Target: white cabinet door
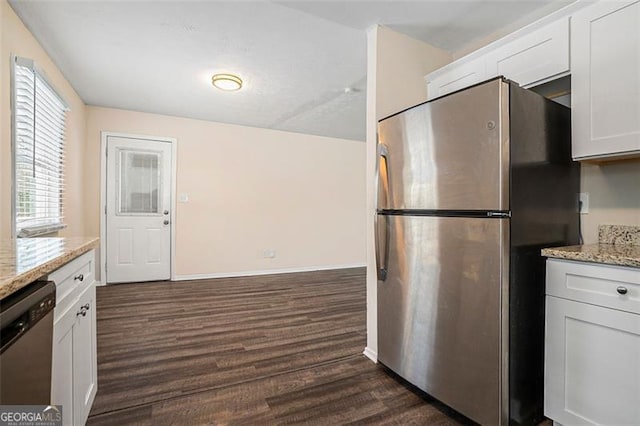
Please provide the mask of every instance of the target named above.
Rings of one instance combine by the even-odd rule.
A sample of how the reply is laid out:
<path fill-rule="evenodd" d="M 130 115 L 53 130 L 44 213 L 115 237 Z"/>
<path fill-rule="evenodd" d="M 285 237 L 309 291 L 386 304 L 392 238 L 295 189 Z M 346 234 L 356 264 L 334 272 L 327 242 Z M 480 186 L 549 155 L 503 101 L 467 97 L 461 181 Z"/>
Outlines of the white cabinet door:
<path fill-rule="evenodd" d="M 84 424 L 88 417 L 97 389 L 96 331 L 95 288 L 95 284 L 91 284 L 80 297 L 78 304 L 78 319 L 73 332 L 73 385 L 74 393 L 73 398 L 74 418 L 78 424 Z"/>
<path fill-rule="evenodd" d="M 52 392 L 51 399 L 53 404 L 63 406 L 63 424 L 73 426 L 85 424 L 97 390 L 97 349 L 96 342 L 95 277 L 93 272 L 95 253 L 90 251 L 58 269 L 48 277 L 57 281 L 55 286 L 61 290 L 58 294 L 54 315 L 52 370 Z"/>
<path fill-rule="evenodd" d="M 571 41 L 572 79 L 572 102 L 573 158 L 580 159 L 635 156 L 640 155 L 640 1 L 601 1 L 576 13 L 572 19 Z"/>
<path fill-rule="evenodd" d="M 522 86 L 532 86 L 568 74 L 570 68 L 569 45 L 569 17 L 559 20 L 514 40 L 502 46 L 487 54 L 486 60 L 487 78 L 502 75 L 516 82 Z"/>
<path fill-rule="evenodd" d="M 426 76 L 427 84 L 428 99 L 432 99 L 473 85 L 486 79 L 485 65 L 484 58 L 478 58 L 478 59 L 446 67 Z"/>
<path fill-rule="evenodd" d="M 74 330 L 76 323 L 76 315 L 75 304 L 68 308 L 66 312 L 58 318 L 54 324 L 53 337 L 52 368 L 52 391 L 51 400 L 53 405 L 62 405 L 62 410 L 63 424 L 66 426 L 71 426 L 75 425 L 74 419 L 73 388 L 73 363 L 74 341 Z"/>
<path fill-rule="evenodd" d="M 550 296 L 546 297 L 545 388 L 544 414 L 556 422 L 566 425 L 640 425 L 640 315 L 610 309 Z"/>

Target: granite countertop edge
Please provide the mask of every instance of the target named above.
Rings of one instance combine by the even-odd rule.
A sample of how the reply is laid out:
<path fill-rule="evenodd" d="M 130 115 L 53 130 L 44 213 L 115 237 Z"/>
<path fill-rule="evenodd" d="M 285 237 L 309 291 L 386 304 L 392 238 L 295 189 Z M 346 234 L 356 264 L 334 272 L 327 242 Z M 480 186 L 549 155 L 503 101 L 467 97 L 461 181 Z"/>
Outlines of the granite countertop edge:
<path fill-rule="evenodd" d="M 599 244 L 578 245 L 574 246 L 546 248 L 541 251 L 542 256 L 561 259 L 602 264 L 622 266 L 640 268 L 640 246 L 628 246 L 598 243 Z"/>
<path fill-rule="evenodd" d="M 97 247 L 99 243 L 99 238 L 95 237 L 50 260 L 36 266 L 26 271 L 4 279 L 0 284 L 0 300 L 4 299 L 12 294 L 44 276 L 49 274 L 60 267 L 87 252 Z"/>

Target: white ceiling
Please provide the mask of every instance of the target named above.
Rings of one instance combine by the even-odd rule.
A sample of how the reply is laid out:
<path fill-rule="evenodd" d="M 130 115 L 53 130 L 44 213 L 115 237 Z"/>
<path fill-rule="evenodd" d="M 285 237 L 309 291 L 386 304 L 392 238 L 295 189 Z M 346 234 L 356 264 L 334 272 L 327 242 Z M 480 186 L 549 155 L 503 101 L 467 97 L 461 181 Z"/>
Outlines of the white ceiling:
<path fill-rule="evenodd" d="M 357 140 L 365 140 L 366 37 L 365 28 L 378 23 L 452 52 L 517 22 L 521 26 L 572 1 L 556 0 L 374 1 L 75 1 L 9 0 L 12 6 L 87 104 Z M 210 76 L 218 72 L 233 72 L 244 78 L 245 86 L 240 92 L 223 92 L 211 87 Z"/>

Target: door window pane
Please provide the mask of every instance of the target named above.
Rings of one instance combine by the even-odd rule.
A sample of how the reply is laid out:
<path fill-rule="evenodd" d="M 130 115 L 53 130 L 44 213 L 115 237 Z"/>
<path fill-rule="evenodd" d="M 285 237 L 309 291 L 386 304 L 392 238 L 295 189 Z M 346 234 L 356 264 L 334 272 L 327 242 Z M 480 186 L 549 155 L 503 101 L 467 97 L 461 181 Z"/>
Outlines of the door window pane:
<path fill-rule="evenodd" d="M 121 215 L 134 214 L 159 214 L 161 207 L 161 178 L 160 173 L 161 153 L 125 150 L 119 150 L 118 160 L 119 165 L 118 174 L 118 210 L 117 214 Z"/>

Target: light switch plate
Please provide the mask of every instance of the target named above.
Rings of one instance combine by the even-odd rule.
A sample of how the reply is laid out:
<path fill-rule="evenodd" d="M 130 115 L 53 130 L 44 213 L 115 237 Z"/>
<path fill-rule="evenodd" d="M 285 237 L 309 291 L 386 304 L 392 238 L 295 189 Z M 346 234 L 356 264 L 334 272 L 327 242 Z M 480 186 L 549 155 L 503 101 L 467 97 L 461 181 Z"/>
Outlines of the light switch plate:
<path fill-rule="evenodd" d="M 589 212 L 589 193 L 584 192 L 586 193 L 579 193 L 579 213 L 582 214 L 588 214 Z"/>
<path fill-rule="evenodd" d="M 264 249 L 263 252 L 263 258 L 267 258 L 272 259 L 276 257 L 276 250 L 274 249 Z"/>

